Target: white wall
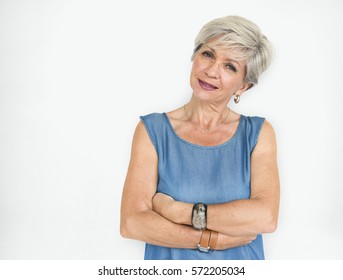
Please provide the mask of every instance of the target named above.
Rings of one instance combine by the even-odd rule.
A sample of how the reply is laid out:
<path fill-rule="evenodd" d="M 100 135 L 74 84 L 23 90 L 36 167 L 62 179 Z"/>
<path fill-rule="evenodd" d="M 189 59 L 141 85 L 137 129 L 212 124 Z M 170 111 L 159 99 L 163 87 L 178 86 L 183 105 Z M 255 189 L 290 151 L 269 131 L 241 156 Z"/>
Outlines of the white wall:
<path fill-rule="evenodd" d="M 129 158 L 132 134 L 139 116 L 147 113 L 168 111 L 185 103 L 190 97 L 188 78 L 194 38 L 202 25 L 214 18 L 231 14 L 241 15 L 257 23 L 274 44 L 276 52 L 274 61 L 270 68 L 262 77 L 258 86 L 242 97 L 239 105 L 231 104 L 233 109 L 247 115 L 263 115 L 274 125 L 278 138 L 279 162 L 282 192 L 279 226 L 277 232 L 265 236 L 265 250 L 267 259 L 343 259 L 342 149 L 341 140 L 343 135 L 341 69 L 343 63 L 342 2 L 338 0 L 314 1 L 238 1 L 220 0 L 160 1 L 156 0 L 104 1 L 65 0 L 61 1 L 8 1 L 0 1 L 0 259 L 142 259 L 144 246 L 142 242 L 122 239 L 119 234 L 119 214 L 121 193 Z"/>

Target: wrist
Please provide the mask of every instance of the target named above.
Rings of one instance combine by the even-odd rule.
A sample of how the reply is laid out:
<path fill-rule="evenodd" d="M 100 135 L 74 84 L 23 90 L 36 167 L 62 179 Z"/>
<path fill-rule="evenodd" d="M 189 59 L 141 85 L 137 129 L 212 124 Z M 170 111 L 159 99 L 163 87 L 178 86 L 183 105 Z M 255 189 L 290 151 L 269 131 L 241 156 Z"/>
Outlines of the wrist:
<path fill-rule="evenodd" d="M 192 229 L 190 236 L 189 234 L 192 243 L 194 247 L 194 249 L 198 249 L 199 248 L 199 244 L 201 240 L 202 235 L 202 231 L 200 231 Z"/>
<path fill-rule="evenodd" d="M 192 225 L 194 229 L 201 230 L 205 230 L 207 227 L 207 205 L 203 203 L 195 203 L 192 210 Z"/>
<path fill-rule="evenodd" d="M 174 215 L 173 220 L 175 223 L 187 225 L 192 225 L 192 214 L 193 204 L 181 202 L 175 202 L 172 207 Z"/>
<path fill-rule="evenodd" d="M 202 252 L 207 253 L 214 250 L 216 248 L 218 236 L 218 232 L 213 231 L 205 229 L 201 233 L 201 237 L 198 246 L 198 250 Z"/>

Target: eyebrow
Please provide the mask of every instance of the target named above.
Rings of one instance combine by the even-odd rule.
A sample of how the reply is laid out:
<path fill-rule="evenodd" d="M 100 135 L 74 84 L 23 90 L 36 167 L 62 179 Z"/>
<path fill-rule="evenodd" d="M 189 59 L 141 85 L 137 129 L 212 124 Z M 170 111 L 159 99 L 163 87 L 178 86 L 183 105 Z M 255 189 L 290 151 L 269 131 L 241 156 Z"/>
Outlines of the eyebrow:
<path fill-rule="evenodd" d="M 243 67 L 239 62 L 233 59 L 229 58 L 227 58 L 226 61 L 234 62 L 235 63 L 241 68 Z M 203 45 L 205 46 L 210 49 L 210 50 L 216 54 L 216 51 L 212 48 L 207 45 Z"/>

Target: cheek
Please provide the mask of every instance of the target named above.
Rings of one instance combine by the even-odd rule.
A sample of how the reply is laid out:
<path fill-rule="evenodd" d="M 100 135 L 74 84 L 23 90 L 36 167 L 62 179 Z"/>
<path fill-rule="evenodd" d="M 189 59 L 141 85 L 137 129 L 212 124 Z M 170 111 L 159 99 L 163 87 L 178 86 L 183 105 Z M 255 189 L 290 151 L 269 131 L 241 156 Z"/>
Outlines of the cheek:
<path fill-rule="evenodd" d="M 195 60 L 192 65 L 190 76 L 190 81 L 191 85 L 195 85 L 194 84 L 197 80 L 197 76 L 201 70 L 198 63 Z"/>
<path fill-rule="evenodd" d="M 228 89 L 235 88 L 236 84 L 235 86 L 235 80 L 233 78 L 229 77 L 224 77 L 226 78 L 222 78 L 222 80 L 221 80 L 223 88 Z"/>
<path fill-rule="evenodd" d="M 243 79 L 242 79 L 239 77 L 232 76 L 228 76 L 224 78 L 222 78 L 222 85 L 224 85 L 223 87 L 227 89 L 234 89 L 232 90 L 236 91 L 242 87 L 244 83 Z"/>
<path fill-rule="evenodd" d="M 199 59 L 195 59 L 193 62 L 191 72 L 192 74 L 196 74 L 203 71 L 206 67 L 206 65 L 205 64 L 200 62 Z"/>

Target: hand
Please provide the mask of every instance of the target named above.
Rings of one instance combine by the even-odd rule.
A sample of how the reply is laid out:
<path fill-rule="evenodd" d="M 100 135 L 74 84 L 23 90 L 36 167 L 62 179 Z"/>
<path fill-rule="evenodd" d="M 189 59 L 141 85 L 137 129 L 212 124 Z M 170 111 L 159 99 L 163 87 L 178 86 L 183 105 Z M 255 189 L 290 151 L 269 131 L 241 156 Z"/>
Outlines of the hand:
<path fill-rule="evenodd" d="M 257 236 L 256 235 L 238 236 L 230 236 L 219 233 L 218 236 L 217 244 L 216 245 L 215 250 L 223 250 L 232 248 L 246 245 L 250 243 L 254 240 L 255 240 Z"/>
<path fill-rule="evenodd" d="M 152 201 L 153 210 L 157 213 L 166 218 L 170 220 L 171 220 L 172 208 L 172 203 L 176 201 L 170 196 L 162 193 L 156 193 L 153 198 Z"/>

